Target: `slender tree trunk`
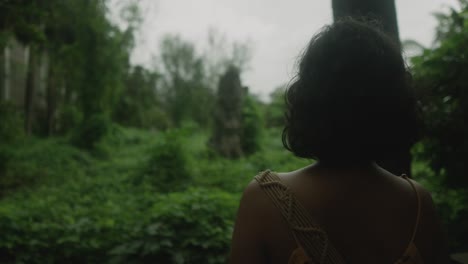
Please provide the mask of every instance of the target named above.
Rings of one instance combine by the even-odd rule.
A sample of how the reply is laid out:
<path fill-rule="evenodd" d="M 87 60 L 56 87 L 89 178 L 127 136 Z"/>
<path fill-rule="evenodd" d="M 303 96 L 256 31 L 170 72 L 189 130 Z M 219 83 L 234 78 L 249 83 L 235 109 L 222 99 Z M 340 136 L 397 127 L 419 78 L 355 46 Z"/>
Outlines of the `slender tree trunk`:
<path fill-rule="evenodd" d="M 383 30 L 387 32 L 391 36 L 400 44 L 399 34 L 397 20 L 395 0 L 332 0 L 333 14 L 335 21 L 344 17 L 365 17 L 377 20 L 381 23 Z M 393 173 L 399 175 L 404 173 L 410 176 L 411 172 L 411 163 L 412 157 L 409 148 L 401 153 L 393 153 L 393 158 L 391 159 L 378 161 L 379 165 Z"/>
<path fill-rule="evenodd" d="M 46 115 L 46 133 L 48 136 L 52 135 L 53 131 L 54 124 L 54 120 L 56 108 L 56 99 L 57 81 L 56 77 L 57 77 L 54 71 L 54 66 L 52 61 L 50 61 L 48 72 L 47 80 L 46 95 L 46 108 L 47 106 Z"/>
<path fill-rule="evenodd" d="M 3 67 L 4 73 L 4 79 L 2 80 L 3 84 L 3 92 L 2 96 L 3 100 L 9 100 L 10 98 L 10 90 L 11 70 L 11 66 L 10 49 L 8 45 L 4 48 L 4 69 Z"/>
<path fill-rule="evenodd" d="M 37 59 L 37 52 L 33 46 L 30 46 L 29 53 L 28 63 L 27 67 L 28 67 L 26 79 L 25 104 L 24 102 L 25 112 L 25 130 L 27 134 L 31 134 L 32 126 L 33 112 L 33 108 L 35 88 L 36 84 L 35 83 L 35 78 Z"/>
<path fill-rule="evenodd" d="M 6 81 L 6 71 L 5 67 L 6 63 L 6 57 L 5 55 L 6 51 L 6 47 L 0 47 L 0 101 L 5 101 L 6 99 L 5 83 Z"/>

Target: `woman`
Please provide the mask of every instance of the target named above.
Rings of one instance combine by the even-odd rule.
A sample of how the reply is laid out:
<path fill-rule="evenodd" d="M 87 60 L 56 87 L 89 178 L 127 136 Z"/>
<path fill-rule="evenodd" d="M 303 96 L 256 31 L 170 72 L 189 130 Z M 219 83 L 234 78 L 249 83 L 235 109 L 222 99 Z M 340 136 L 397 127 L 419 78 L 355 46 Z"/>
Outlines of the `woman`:
<path fill-rule="evenodd" d="M 398 45 L 389 37 L 369 23 L 346 19 L 326 27 L 312 39 L 300 62 L 298 76 L 286 91 L 287 111 L 283 140 L 285 147 L 297 156 L 317 160 L 312 165 L 287 173 L 262 172 L 246 188 L 240 205 L 233 235 L 230 263 L 448 263 L 447 247 L 431 195 L 422 186 L 403 175 L 395 175 L 378 166 L 375 161 L 388 159 L 410 147 L 418 140 L 419 126 L 415 100 L 410 88 L 408 74 Z"/>

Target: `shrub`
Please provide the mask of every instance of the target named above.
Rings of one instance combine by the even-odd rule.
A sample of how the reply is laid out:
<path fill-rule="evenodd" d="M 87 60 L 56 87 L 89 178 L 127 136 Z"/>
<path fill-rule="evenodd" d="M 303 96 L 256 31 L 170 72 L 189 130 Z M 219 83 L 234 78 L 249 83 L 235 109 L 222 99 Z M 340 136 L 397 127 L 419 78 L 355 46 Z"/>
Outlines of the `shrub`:
<path fill-rule="evenodd" d="M 270 102 L 264 107 L 265 117 L 265 123 L 267 127 L 276 127 L 282 129 L 285 125 L 285 110 L 286 108 L 284 96 L 285 90 L 285 86 L 280 86 L 273 91 L 270 95 Z"/>
<path fill-rule="evenodd" d="M 142 128 L 151 129 L 158 129 L 165 130 L 172 126 L 172 123 L 168 114 L 164 111 L 159 106 L 153 105 L 147 107 L 143 107 L 136 102 L 135 101 L 134 105 L 123 106 L 119 106 L 114 114 L 114 120 L 121 124 L 126 126 Z M 123 97 L 122 101 L 124 102 L 130 100 L 130 99 Z"/>
<path fill-rule="evenodd" d="M 427 161 L 416 160 L 413 164 L 413 177 L 426 188 L 431 192 L 435 205 L 444 225 L 449 238 L 450 238 L 449 243 L 451 251 L 456 252 L 463 250 L 468 243 L 468 222 L 466 221 L 468 218 L 468 192 L 462 188 L 451 188 L 446 186 L 446 172 L 443 170 L 437 173 L 432 170 Z M 414 147 L 415 156 L 419 156 L 424 146 L 419 144 Z"/>
<path fill-rule="evenodd" d="M 107 159 L 96 159 L 85 151 L 69 146 L 61 139 L 31 139 L 16 148 L 8 148 L 6 167 L 9 172 L 17 176 L 27 175 L 40 180 L 33 188 L 21 188 L 0 199 L 0 263 L 225 263 L 229 250 L 234 218 L 241 191 L 259 170 L 270 168 L 279 171 L 302 166 L 305 161 L 294 157 L 282 148 L 279 131 L 266 131 L 264 140 L 265 150 L 238 160 L 229 160 L 205 152 L 209 150 L 205 143 L 209 135 L 193 125 L 186 125 L 183 130 L 171 131 L 161 134 L 135 129 L 120 128 L 110 131 L 96 146 L 103 144 L 111 148 Z M 135 174 L 140 175 L 143 180 L 135 183 Z M 184 190 L 176 193 L 164 193 L 174 190 Z M 198 186 L 187 189 L 188 184 Z"/>
<path fill-rule="evenodd" d="M 57 126 L 58 132 L 63 133 L 70 131 L 75 128 L 79 127 L 83 120 L 83 115 L 76 106 L 68 105 L 62 108 L 59 113 L 59 117 L 57 122 Z"/>
<path fill-rule="evenodd" d="M 217 188 L 234 193 L 241 193 L 242 191 L 258 172 L 268 169 L 276 171 L 291 171 L 312 164 L 311 160 L 296 157 L 283 148 L 281 137 L 281 130 L 277 129 L 266 129 L 262 134 L 262 146 L 261 150 L 249 156 L 235 160 L 225 159 L 215 153 L 201 141 L 200 144 L 205 146 L 198 151 L 190 154 L 195 158 L 190 160 L 190 170 L 194 176 L 194 184 L 197 186 L 212 187 Z M 191 144 L 195 140 L 192 135 Z"/>
<path fill-rule="evenodd" d="M 167 113 L 163 111 L 160 107 L 153 106 L 144 112 L 142 118 L 141 116 L 141 120 L 140 127 L 144 128 L 165 130 L 171 127 L 172 125 L 170 118 Z"/>
<path fill-rule="evenodd" d="M 105 197 L 91 202 L 82 195 L 64 190 L 57 193 L 52 192 L 47 196 L 32 196 L 27 201 L 13 200 L 0 202 L 0 228 L 2 232 L 0 239 L 0 263 L 225 263 L 229 248 L 234 216 L 239 197 L 220 191 L 196 188 L 183 193 L 174 193 L 166 195 L 157 195 L 140 191 L 119 199 L 108 188 L 92 198 Z M 136 196 L 152 204 L 148 207 L 142 207 L 138 199 L 130 198 Z M 114 205 L 105 200 L 110 198 Z"/>
<path fill-rule="evenodd" d="M 115 247 L 110 253 L 114 256 L 113 261 L 120 263 L 144 263 L 226 263 L 229 250 L 235 212 L 237 207 L 238 197 L 221 191 L 202 189 L 190 189 L 183 193 L 174 193 L 160 197 L 159 201 L 152 206 L 150 220 L 139 227 L 137 232 L 132 239 Z"/>
<path fill-rule="evenodd" d="M 182 190 L 191 183 L 191 176 L 188 170 L 188 163 L 182 140 L 180 131 L 172 130 L 174 131 L 169 131 L 163 134 L 163 140 L 162 140 L 156 144 L 150 154 L 148 165 L 143 172 L 143 176 L 149 179 L 153 186 L 159 191 L 165 192 Z"/>
<path fill-rule="evenodd" d="M 24 122 L 22 116 L 17 108 L 13 104 L 8 102 L 0 101 L 0 144 L 8 143 L 12 143 L 12 142 L 17 140 L 24 136 L 24 128 L 23 130 Z"/>
<path fill-rule="evenodd" d="M 260 149 L 261 145 L 263 122 L 261 114 L 258 105 L 260 103 L 251 96 L 246 96 L 243 101 L 242 116 L 241 114 L 242 123 L 241 146 L 244 154 L 250 154 L 254 153 Z"/>
<path fill-rule="evenodd" d="M 70 179 L 77 175 L 81 175 L 84 166 L 88 165 L 90 161 L 88 157 L 83 153 L 57 140 L 40 140 L 32 138 L 12 146 L 6 146 L 0 147 L 0 196 L 22 187 L 29 187 L 40 181 L 48 180 L 49 182 L 62 182 L 65 176 Z"/>
<path fill-rule="evenodd" d="M 80 127 L 77 128 L 72 136 L 72 143 L 76 146 L 85 149 L 92 150 L 96 147 L 98 142 L 104 137 L 108 134 L 111 129 L 112 124 L 110 120 L 106 115 L 102 114 L 97 114 L 88 119 L 83 121 Z"/>

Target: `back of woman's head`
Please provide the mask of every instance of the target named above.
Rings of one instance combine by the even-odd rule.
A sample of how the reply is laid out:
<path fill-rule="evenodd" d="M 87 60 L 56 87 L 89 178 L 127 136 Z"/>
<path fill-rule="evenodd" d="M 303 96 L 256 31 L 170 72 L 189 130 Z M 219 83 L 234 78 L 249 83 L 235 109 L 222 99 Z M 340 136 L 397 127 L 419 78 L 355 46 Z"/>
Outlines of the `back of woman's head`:
<path fill-rule="evenodd" d="M 283 144 L 298 157 L 334 160 L 338 161 L 373 160 L 383 159 L 407 149 L 418 139 L 418 122 L 414 97 L 409 84 L 409 76 L 398 44 L 376 27 L 367 22 L 345 19 L 326 27 L 313 37 L 300 62 L 297 78 L 291 84 L 286 93 L 287 112 L 286 117 L 286 126 L 283 133 Z"/>

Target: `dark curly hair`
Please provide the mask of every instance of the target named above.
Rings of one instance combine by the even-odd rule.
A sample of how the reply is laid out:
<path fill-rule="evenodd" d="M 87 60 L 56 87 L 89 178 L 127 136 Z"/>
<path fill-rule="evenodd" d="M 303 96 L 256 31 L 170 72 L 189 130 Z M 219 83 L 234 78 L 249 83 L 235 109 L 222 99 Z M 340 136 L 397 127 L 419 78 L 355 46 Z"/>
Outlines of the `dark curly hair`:
<path fill-rule="evenodd" d="M 312 38 L 300 61 L 297 76 L 291 83 L 286 92 L 286 125 L 283 132 L 283 145 L 298 157 L 335 161 L 354 161 L 386 159 L 409 148 L 418 140 L 421 123 L 417 109 L 415 97 L 410 84 L 410 75 L 402 57 L 399 45 L 390 37 L 383 33 L 375 23 L 347 18 L 325 27 Z"/>

